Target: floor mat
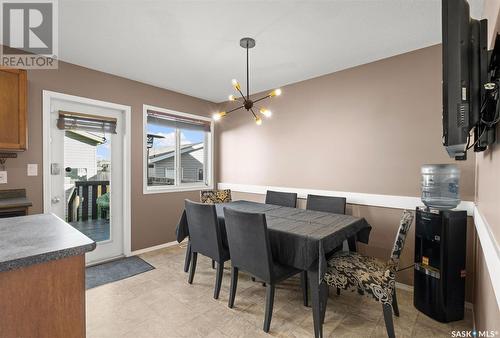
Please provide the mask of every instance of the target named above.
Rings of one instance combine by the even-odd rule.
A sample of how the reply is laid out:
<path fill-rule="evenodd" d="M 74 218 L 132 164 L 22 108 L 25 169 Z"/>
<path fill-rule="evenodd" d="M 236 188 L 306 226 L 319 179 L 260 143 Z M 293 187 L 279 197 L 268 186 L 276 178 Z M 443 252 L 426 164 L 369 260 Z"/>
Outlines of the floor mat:
<path fill-rule="evenodd" d="M 131 256 L 97 265 L 86 268 L 86 289 L 90 289 L 102 285 L 120 280 L 145 272 L 155 269 L 156 268 L 137 256 Z"/>

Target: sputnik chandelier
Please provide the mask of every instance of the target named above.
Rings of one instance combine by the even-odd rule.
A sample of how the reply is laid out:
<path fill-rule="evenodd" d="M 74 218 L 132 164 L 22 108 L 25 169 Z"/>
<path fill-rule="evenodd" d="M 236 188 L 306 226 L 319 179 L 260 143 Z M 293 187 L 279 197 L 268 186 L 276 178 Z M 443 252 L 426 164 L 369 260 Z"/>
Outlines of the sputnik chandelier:
<path fill-rule="evenodd" d="M 262 125 L 262 118 L 255 113 L 254 108 L 258 109 L 259 113 L 268 118 L 272 115 L 272 112 L 268 109 L 256 106 L 258 105 L 255 104 L 266 99 L 281 95 L 281 89 L 276 89 L 263 97 L 255 100 L 250 100 L 249 89 L 249 49 L 255 47 L 255 40 L 247 37 L 240 40 L 240 46 L 246 49 L 246 97 L 242 91 L 239 82 L 235 79 L 232 80 L 232 85 L 238 93 L 240 97 L 233 95 L 229 95 L 229 101 L 234 101 L 239 103 L 238 107 L 227 111 L 222 111 L 214 114 L 213 119 L 217 121 L 224 117 L 230 113 L 243 108 L 252 114 L 257 125 Z"/>

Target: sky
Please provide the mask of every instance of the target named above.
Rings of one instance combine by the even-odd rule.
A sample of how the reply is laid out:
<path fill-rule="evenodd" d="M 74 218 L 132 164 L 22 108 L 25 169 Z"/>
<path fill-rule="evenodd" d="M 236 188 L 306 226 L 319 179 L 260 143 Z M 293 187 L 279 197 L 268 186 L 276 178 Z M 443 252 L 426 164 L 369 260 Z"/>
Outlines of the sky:
<path fill-rule="evenodd" d="M 155 139 L 154 144 L 154 148 L 162 147 L 173 146 L 175 141 L 175 128 L 169 128 L 152 124 L 148 124 L 148 133 L 164 136 L 164 139 Z M 181 140 L 182 144 L 189 144 L 203 142 L 204 140 L 204 132 L 200 131 L 185 130 L 181 130 Z M 97 147 L 97 160 L 110 160 L 111 153 L 110 152 L 110 148 L 111 140 L 110 135 L 106 135 L 107 142 L 98 146 Z"/>
<path fill-rule="evenodd" d="M 97 160 L 111 160 L 111 140 L 110 135 L 106 135 L 106 142 L 97 146 Z"/>
<path fill-rule="evenodd" d="M 156 138 L 154 141 L 154 148 L 172 146 L 175 144 L 175 129 L 157 125 L 153 124 L 148 124 L 148 133 L 158 135 L 164 136 L 163 139 Z M 181 130 L 181 144 L 189 144 L 203 142 L 204 140 L 204 131 Z"/>

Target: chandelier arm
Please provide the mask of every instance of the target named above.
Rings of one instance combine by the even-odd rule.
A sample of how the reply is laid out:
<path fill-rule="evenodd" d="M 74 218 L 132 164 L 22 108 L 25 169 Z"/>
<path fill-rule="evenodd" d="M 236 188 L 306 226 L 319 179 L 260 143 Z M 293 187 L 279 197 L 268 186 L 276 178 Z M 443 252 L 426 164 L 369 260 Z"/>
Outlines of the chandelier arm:
<path fill-rule="evenodd" d="M 253 100 L 254 104 L 258 102 L 271 97 L 271 95 L 267 95 L 265 96 L 254 101 Z"/>
<path fill-rule="evenodd" d="M 226 114 L 228 114 L 239 109 L 243 108 L 244 106 L 245 105 L 240 105 L 242 106 L 237 107 L 226 112 Z"/>
<path fill-rule="evenodd" d="M 241 96 L 245 103 L 246 101 L 247 103 L 247 98 L 246 100 L 245 96 L 239 88 L 237 88 L 237 90 Z"/>
<path fill-rule="evenodd" d="M 256 120 L 258 118 L 254 111 L 253 112 L 253 108 L 250 108 L 250 110 Z"/>

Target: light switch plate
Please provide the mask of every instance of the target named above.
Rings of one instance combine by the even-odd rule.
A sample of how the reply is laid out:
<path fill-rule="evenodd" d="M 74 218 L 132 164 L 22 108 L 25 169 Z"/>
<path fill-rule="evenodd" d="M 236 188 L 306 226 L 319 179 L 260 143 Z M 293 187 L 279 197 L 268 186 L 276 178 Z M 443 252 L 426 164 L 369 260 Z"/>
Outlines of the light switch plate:
<path fill-rule="evenodd" d="M 37 176 L 38 174 L 38 165 L 36 164 L 27 164 L 27 176 Z"/>
<path fill-rule="evenodd" d="M 0 184 L 6 184 L 7 182 L 7 171 L 0 171 Z"/>

